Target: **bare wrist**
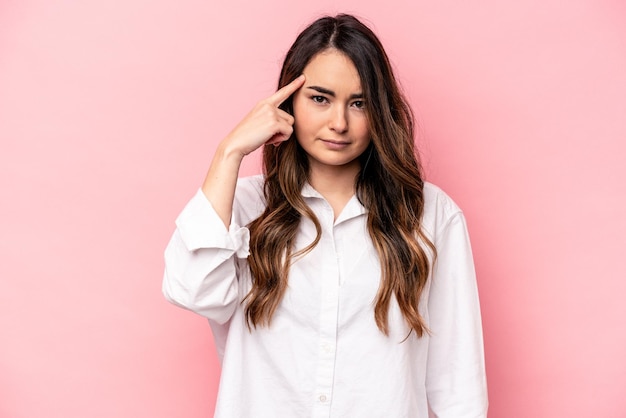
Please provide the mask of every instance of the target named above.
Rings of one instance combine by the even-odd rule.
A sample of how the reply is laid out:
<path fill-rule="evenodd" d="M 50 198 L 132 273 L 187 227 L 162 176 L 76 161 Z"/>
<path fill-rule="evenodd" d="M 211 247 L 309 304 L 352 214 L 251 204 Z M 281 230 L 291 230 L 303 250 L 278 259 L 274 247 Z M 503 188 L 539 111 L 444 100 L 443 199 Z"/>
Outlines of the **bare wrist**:
<path fill-rule="evenodd" d="M 215 152 L 214 158 L 218 158 L 223 161 L 236 162 L 238 165 L 242 161 L 246 154 L 240 150 L 235 148 L 229 144 L 228 145 L 227 141 L 222 141 L 218 146 Z"/>

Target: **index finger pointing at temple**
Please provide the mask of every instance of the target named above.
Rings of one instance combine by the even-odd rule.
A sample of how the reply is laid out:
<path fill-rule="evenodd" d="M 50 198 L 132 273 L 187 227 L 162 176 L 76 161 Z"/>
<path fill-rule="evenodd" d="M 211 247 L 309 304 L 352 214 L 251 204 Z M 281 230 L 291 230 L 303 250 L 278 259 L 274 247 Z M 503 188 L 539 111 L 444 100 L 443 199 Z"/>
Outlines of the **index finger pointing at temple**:
<path fill-rule="evenodd" d="M 267 100 L 275 106 L 279 106 L 303 85 L 305 79 L 304 75 L 300 75 L 290 83 L 283 87 L 277 91 L 271 96 Z"/>

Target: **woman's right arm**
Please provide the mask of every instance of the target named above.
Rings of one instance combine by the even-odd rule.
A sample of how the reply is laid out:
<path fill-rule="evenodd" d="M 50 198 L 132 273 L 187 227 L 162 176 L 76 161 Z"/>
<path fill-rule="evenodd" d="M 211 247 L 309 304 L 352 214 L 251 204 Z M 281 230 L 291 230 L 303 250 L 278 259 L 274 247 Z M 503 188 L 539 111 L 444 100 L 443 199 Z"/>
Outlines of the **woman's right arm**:
<path fill-rule="evenodd" d="M 247 229 L 231 223 L 235 191 L 240 165 L 243 157 L 266 143 L 277 145 L 290 138 L 293 128 L 293 117 L 277 107 L 303 84 L 304 80 L 302 76 L 259 103 L 254 108 L 219 145 L 201 189 L 187 205 L 176 221 L 176 229 L 165 251 L 165 271 L 163 285 L 163 293 L 170 302 L 200 314 L 219 323 L 224 323 L 230 318 L 239 300 L 236 262 L 236 258 L 245 258 L 248 254 L 249 233 Z"/>
<path fill-rule="evenodd" d="M 226 226 L 229 226 L 232 213 L 232 206 L 237 179 L 241 162 L 244 156 L 252 152 L 267 142 L 278 146 L 282 142 L 288 140 L 292 133 L 294 120 L 292 116 L 277 107 L 302 86 L 305 76 L 300 76 L 268 98 L 258 103 L 255 107 L 220 144 L 217 149 L 203 185 L 202 190 Z"/>

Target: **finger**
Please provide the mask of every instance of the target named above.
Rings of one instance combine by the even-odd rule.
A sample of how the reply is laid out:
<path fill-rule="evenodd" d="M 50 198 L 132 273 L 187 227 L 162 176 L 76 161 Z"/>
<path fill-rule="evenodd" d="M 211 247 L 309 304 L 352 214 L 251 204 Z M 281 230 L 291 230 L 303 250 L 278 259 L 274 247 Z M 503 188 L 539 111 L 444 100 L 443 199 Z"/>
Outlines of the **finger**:
<path fill-rule="evenodd" d="M 278 90 L 278 91 L 268 98 L 269 102 L 276 106 L 278 106 L 282 103 L 287 99 L 304 84 L 305 79 L 304 75 L 301 75 L 290 83 Z"/>
<path fill-rule="evenodd" d="M 278 133 L 280 134 L 276 134 L 269 139 L 265 144 L 277 146 L 281 144 L 282 142 L 287 141 L 290 137 L 291 136 L 283 133 Z"/>
<path fill-rule="evenodd" d="M 278 144 L 287 140 L 290 138 L 293 132 L 293 127 L 290 125 L 283 125 L 271 138 L 266 141 L 266 144 Z"/>
<path fill-rule="evenodd" d="M 286 122 L 290 125 L 293 125 L 295 121 L 294 117 L 288 113 L 280 109 L 276 109 L 278 110 L 278 117 L 285 121 Z"/>

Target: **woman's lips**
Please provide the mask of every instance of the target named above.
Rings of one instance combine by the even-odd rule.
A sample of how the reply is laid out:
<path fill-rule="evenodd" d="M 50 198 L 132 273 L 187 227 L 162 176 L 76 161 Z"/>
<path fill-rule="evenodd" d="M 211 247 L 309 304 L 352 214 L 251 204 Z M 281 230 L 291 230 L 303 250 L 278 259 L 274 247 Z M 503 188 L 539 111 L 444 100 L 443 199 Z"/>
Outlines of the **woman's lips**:
<path fill-rule="evenodd" d="M 325 145 L 328 149 L 338 150 L 346 148 L 350 143 L 346 141 L 342 141 L 329 139 L 320 139 Z"/>

